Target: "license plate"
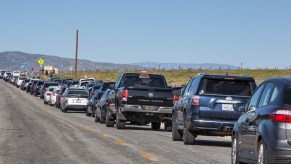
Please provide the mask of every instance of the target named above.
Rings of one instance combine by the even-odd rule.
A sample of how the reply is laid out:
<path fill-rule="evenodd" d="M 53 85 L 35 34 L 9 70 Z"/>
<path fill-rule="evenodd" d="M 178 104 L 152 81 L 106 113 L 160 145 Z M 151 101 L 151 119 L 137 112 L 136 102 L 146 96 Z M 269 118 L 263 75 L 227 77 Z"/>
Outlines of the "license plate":
<path fill-rule="evenodd" d="M 81 100 L 75 100 L 75 103 L 81 103 Z"/>
<path fill-rule="evenodd" d="M 151 111 L 155 109 L 153 106 L 145 106 L 145 110 L 151 110 Z"/>
<path fill-rule="evenodd" d="M 222 110 L 229 111 L 234 111 L 233 104 L 222 104 Z"/>

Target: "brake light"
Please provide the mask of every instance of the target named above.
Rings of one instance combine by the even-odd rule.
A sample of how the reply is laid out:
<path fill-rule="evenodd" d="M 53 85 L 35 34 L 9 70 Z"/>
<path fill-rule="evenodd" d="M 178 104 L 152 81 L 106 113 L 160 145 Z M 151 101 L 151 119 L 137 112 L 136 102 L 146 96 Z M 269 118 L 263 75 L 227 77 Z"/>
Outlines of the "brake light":
<path fill-rule="evenodd" d="M 108 101 L 106 99 L 105 104 L 106 105 L 108 105 Z"/>
<path fill-rule="evenodd" d="M 290 123 L 291 123 L 291 109 L 289 108 L 281 108 L 283 109 L 279 109 L 275 111 L 270 114 L 269 115 L 270 119 L 277 122 Z"/>
<path fill-rule="evenodd" d="M 126 90 L 125 89 L 122 93 L 122 101 L 127 101 L 128 91 Z"/>
<path fill-rule="evenodd" d="M 100 103 L 99 102 L 99 100 L 96 100 L 96 104 Z"/>
<path fill-rule="evenodd" d="M 200 98 L 200 96 L 194 96 L 192 100 L 192 105 L 195 106 L 199 106 Z"/>
<path fill-rule="evenodd" d="M 143 74 L 145 73 L 138 75 L 144 77 L 149 77 L 149 74 Z"/>
<path fill-rule="evenodd" d="M 179 100 L 179 96 L 178 95 L 174 95 L 173 102 L 174 104 Z"/>
<path fill-rule="evenodd" d="M 91 92 L 94 94 L 97 92 L 95 91 Z"/>
<path fill-rule="evenodd" d="M 47 93 L 48 96 L 52 95 L 50 94 L 52 93 Z"/>

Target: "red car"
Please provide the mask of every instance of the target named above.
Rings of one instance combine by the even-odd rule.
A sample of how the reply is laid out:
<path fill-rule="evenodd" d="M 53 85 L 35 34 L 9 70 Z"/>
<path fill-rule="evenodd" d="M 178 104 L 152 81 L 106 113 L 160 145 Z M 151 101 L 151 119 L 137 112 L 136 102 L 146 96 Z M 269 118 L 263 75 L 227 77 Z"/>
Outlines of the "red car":
<path fill-rule="evenodd" d="M 60 88 L 60 90 L 56 97 L 56 103 L 55 104 L 56 108 L 60 108 L 60 98 L 63 94 L 67 87 L 68 86 L 64 85 Z"/>

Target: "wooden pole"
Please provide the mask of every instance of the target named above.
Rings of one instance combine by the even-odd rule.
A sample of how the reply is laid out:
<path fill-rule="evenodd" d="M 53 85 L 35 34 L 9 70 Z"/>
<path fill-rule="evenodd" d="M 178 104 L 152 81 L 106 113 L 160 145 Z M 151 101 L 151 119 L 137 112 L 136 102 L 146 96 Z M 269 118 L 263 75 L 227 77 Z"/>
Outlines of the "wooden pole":
<path fill-rule="evenodd" d="M 75 80 L 77 77 L 77 70 L 78 60 L 77 62 L 78 58 L 78 29 L 76 32 L 76 48 L 75 61 Z"/>

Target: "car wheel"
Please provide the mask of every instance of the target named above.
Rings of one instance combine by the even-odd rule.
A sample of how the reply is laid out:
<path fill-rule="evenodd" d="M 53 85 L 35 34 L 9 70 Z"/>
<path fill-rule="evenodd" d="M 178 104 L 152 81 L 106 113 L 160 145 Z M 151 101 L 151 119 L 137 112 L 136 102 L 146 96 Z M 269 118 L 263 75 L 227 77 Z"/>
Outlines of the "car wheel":
<path fill-rule="evenodd" d="M 152 130 L 160 130 L 161 122 L 160 121 L 158 122 L 152 122 L 151 125 Z"/>
<path fill-rule="evenodd" d="M 239 152 L 238 146 L 238 142 L 236 137 L 234 136 L 233 135 L 232 143 L 231 158 L 231 163 L 234 164 L 239 164 L 240 162 L 238 160 L 238 150 Z"/>
<path fill-rule="evenodd" d="M 116 114 L 116 129 L 124 129 L 125 127 L 125 122 L 120 120 L 119 117 L 119 111 L 120 113 L 119 108 Z"/>
<path fill-rule="evenodd" d="M 100 122 L 99 116 L 96 114 L 95 115 L 95 122 Z"/>
<path fill-rule="evenodd" d="M 100 113 L 99 117 L 100 121 L 100 124 L 104 124 L 106 120 L 102 117 L 102 112 L 100 108 Z"/>
<path fill-rule="evenodd" d="M 106 127 L 113 127 L 114 125 L 114 121 L 112 120 L 110 120 L 110 115 L 109 110 L 106 110 L 106 118 L 105 119 Z"/>
<path fill-rule="evenodd" d="M 185 121 L 184 122 L 183 135 L 182 140 L 183 138 L 184 145 L 193 145 L 195 142 L 195 135 L 194 135 L 195 133 L 191 131 L 188 130 L 190 129 L 187 129 Z"/>
<path fill-rule="evenodd" d="M 173 114 L 172 121 L 172 140 L 175 141 L 181 141 L 182 140 L 182 136 L 181 131 L 180 133 L 177 127 L 176 120 L 176 118 Z"/>
<path fill-rule="evenodd" d="M 164 124 L 165 128 L 166 133 L 167 132 L 171 132 L 172 130 L 172 122 L 168 120 L 166 120 Z"/>
<path fill-rule="evenodd" d="M 86 112 L 86 116 L 90 116 L 91 115 L 88 111 L 90 110 L 87 108 L 92 108 L 92 107 L 88 105 L 85 111 Z"/>
<path fill-rule="evenodd" d="M 44 104 L 48 104 L 49 103 L 44 100 Z"/>
<path fill-rule="evenodd" d="M 96 113 L 95 115 L 96 112 L 95 109 L 94 111 L 92 107 L 92 110 L 91 117 L 95 117 Z"/>
<path fill-rule="evenodd" d="M 262 139 L 259 143 L 258 148 L 257 159 L 257 163 L 260 164 L 264 164 L 268 163 L 266 161 L 266 157 L 265 159 L 266 155 L 265 157 L 266 152 L 266 148 L 263 142 L 263 141 Z"/>

